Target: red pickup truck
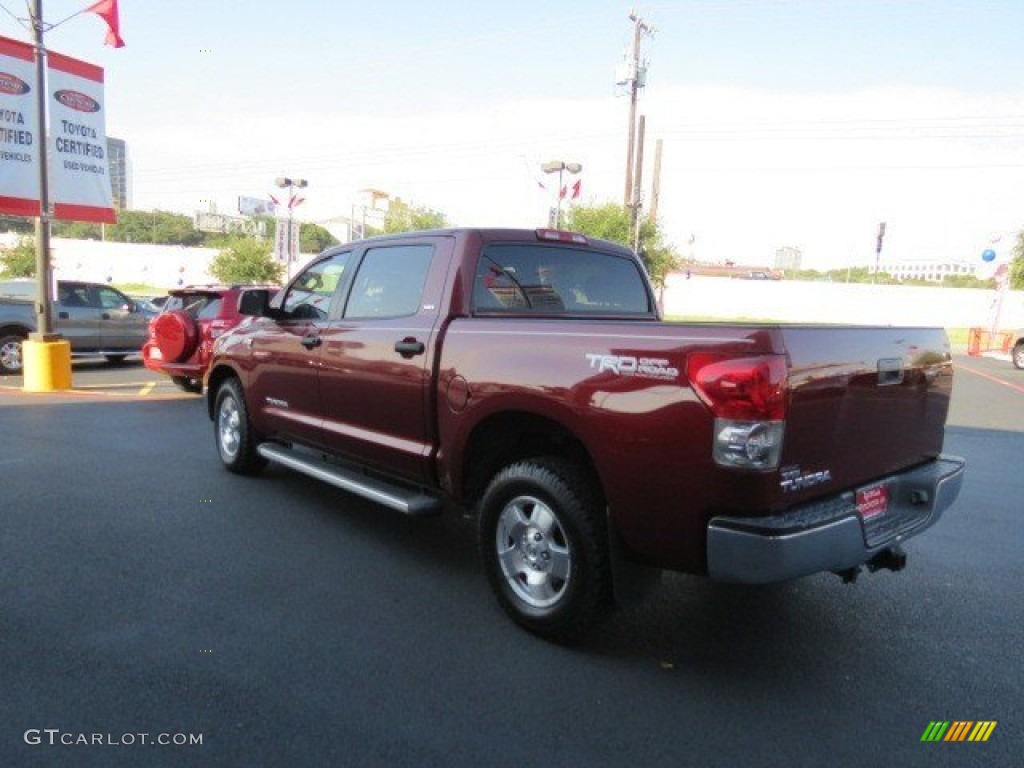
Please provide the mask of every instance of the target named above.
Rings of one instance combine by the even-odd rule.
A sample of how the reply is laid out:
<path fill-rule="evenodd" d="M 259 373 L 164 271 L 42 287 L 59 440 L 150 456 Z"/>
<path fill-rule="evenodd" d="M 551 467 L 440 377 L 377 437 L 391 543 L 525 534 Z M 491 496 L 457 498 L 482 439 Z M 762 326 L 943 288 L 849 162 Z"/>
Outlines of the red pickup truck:
<path fill-rule="evenodd" d="M 862 568 L 899 570 L 906 564 L 901 542 L 934 524 L 959 494 L 965 461 L 941 453 L 953 378 L 949 343 L 942 329 L 921 328 L 662 323 L 650 284 L 636 255 L 620 245 L 555 230 L 454 229 L 377 238 L 328 249 L 278 293 L 250 292 L 239 311 L 254 317 L 218 339 L 205 384 L 220 459 L 234 473 L 254 473 L 271 460 L 413 516 L 452 506 L 475 514 L 486 572 L 500 604 L 514 620 L 539 635 L 561 641 L 576 636 L 642 574 L 671 569 L 733 582 L 767 583 L 831 570 L 851 582 Z"/>

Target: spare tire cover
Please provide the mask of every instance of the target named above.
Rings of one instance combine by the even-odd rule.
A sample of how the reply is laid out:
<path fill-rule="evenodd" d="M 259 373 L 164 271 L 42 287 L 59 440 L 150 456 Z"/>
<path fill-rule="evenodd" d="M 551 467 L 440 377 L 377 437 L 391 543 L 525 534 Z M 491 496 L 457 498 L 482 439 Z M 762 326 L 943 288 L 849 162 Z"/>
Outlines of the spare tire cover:
<path fill-rule="evenodd" d="M 170 362 L 179 362 L 191 355 L 196 346 L 198 338 L 198 331 L 195 321 L 186 312 L 179 310 L 161 313 L 153 321 L 153 327 L 156 343 L 165 361 Z"/>

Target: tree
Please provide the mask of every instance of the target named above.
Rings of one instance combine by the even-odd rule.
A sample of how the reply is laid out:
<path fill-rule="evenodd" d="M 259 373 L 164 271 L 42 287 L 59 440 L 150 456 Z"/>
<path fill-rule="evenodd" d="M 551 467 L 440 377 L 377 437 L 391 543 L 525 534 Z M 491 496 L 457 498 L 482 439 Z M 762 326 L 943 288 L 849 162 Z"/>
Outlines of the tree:
<path fill-rule="evenodd" d="M 633 248 L 633 237 L 630 210 L 614 202 L 596 206 L 576 205 L 568 212 L 567 229 L 592 237 L 614 241 Z M 663 289 L 667 275 L 679 264 L 679 256 L 672 247 L 664 242 L 660 224 L 645 219 L 641 220 L 639 239 L 639 254 L 654 285 Z"/>
<path fill-rule="evenodd" d="M 300 252 L 305 253 L 318 253 L 331 246 L 338 244 L 340 241 L 336 238 L 327 230 L 323 227 L 312 223 L 305 223 L 301 225 L 300 236 Z"/>
<path fill-rule="evenodd" d="M 1010 265 L 1010 288 L 1016 290 L 1020 290 L 1024 289 L 1024 229 L 1018 233 L 1017 242 L 1013 251 L 1014 257 Z"/>
<path fill-rule="evenodd" d="M 209 270 L 212 275 L 224 283 L 250 283 L 261 284 L 265 283 L 280 284 L 283 274 L 283 266 L 272 259 L 270 242 L 238 237 L 220 251 L 210 264 Z"/>
<path fill-rule="evenodd" d="M 34 277 L 36 273 L 36 249 L 34 239 L 29 237 L 22 237 L 17 244 L 9 249 L 0 256 L 0 276 L 13 278 L 22 277 Z"/>
<path fill-rule="evenodd" d="M 118 224 L 107 226 L 105 239 L 119 242 L 148 243 L 192 246 L 201 245 L 204 241 L 204 234 L 196 229 L 192 218 L 185 215 L 156 210 L 152 211 L 133 211 L 123 210 L 118 212 Z"/>
<path fill-rule="evenodd" d="M 412 207 L 398 199 L 390 200 L 389 207 L 384 219 L 383 233 L 387 234 L 413 231 L 437 229 L 447 227 L 448 223 L 446 216 L 442 213 L 423 206 Z"/>
<path fill-rule="evenodd" d="M 76 221 L 54 221 L 51 226 L 51 230 L 54 237 L 59 237 L 71 239 L 88 240 L 101 240 L 103 236 L 101 225 L 93 223 Z"/>

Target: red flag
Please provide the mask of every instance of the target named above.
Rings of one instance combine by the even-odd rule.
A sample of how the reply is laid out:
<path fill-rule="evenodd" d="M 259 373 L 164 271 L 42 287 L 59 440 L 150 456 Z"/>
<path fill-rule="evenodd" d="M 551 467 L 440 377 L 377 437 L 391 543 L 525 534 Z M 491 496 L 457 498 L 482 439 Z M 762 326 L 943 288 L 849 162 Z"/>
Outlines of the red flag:
<path fill-rule="evenodd" d="M 117 0 L 100 0 L 91 6 L 85 11 L 95 13 L 101 17 L 106 23 L 109 29 L 105 39 L 105 44 L 116 48 L 124 47 L 125 43 L 120 37 L 119 26 L 119 13 Z"/>
<path fill-rule="evenodd" d="M 295 196 L 293 195 L 290 200 L 288 206 L 289 209 L 292 209 L 300 205 L 305 201 L 304 197 Z"/>
<path fill-rule="evenodd" d="M 581 193 L 581 178 L 575 182 L 572 188 L 572 195 L 571 199 L 575 200 L 579 198 Z"/>
<path fill-rule="evenodd" d="M 567 187 L 563 185 L 560 190 L 560 191 L 559 195 L 560 199 L 564 199 L 567 195 Z"/>

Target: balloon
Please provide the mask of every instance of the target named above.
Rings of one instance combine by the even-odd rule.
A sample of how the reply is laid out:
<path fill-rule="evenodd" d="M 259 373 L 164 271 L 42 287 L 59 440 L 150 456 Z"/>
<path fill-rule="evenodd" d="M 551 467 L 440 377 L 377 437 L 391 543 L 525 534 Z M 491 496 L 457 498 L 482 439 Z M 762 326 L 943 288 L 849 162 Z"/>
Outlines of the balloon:
<path fill-rule="evenodd" d="M 985 249 L 982 254 L 982 259 L 986 262 L 991 262 L 995 259 L 996 255 L 995 251 L 991 249 Z"/>

